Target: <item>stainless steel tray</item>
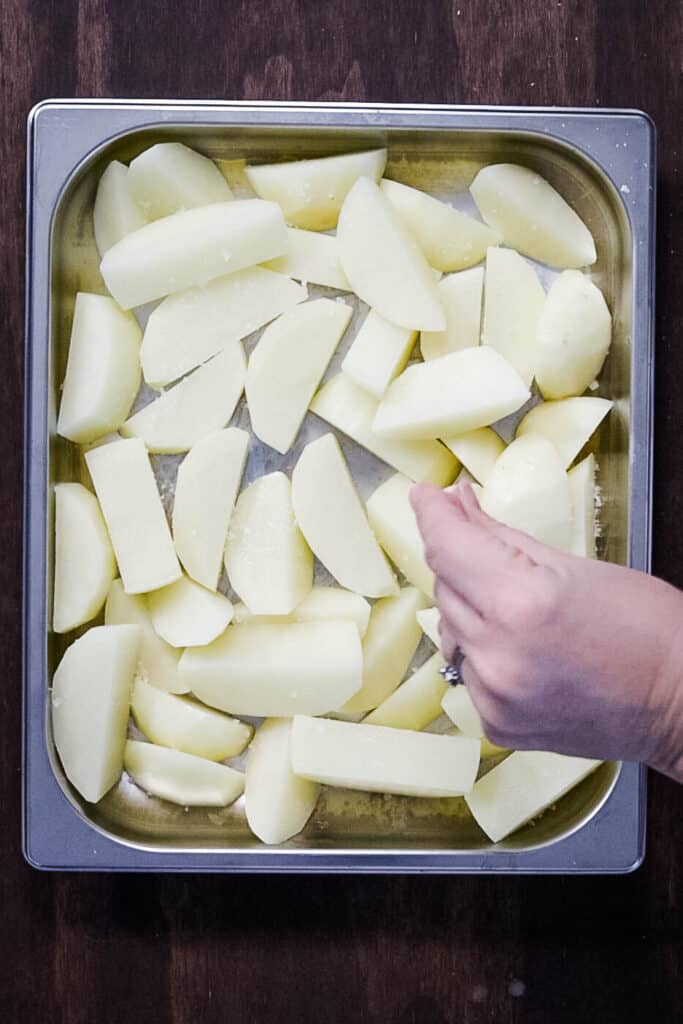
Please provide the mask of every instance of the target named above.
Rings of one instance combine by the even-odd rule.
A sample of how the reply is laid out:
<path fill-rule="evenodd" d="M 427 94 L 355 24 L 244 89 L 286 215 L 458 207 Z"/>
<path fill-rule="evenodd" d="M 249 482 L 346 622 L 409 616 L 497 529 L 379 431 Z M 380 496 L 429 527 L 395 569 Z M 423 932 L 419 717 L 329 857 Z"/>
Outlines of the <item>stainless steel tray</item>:
<path fill-rule="evenodd" d="M 98 175 L 112 157 L 127 161 L 152 143 L 174 137 L 222 161 L 285 159 L 388 144 L 391 176 L 466 204 L 465 191 L 479 165 L 512 160 L 536 168 L 560 189 L 590 226 L 599 246 L 594 276 L 606 294 L 616 323 L 613 350 L 601 377 L 600 392 L 615 399 L 615 409 L 596 441 L 602 495 L 600 547 L 603 557 L 646 570 L 650 564 L 653 350 L 653 305 L 655 142 L 653 123 L 640 112 L 380 105 L 109 101 L 46 101 L 32 111 L 28 122 L 28 185 L 24 603 L 24 747 L 23 836 L 25 857 L 36 867 L 55 870 L 461 872 L 585 873 L 631 871 L 643 860 L 645 830 L 645 773 L 639 766 L 607 764 L 532 825 L 493 847 L 470 819 L 461 800 L 420 801 L 327 790 L 306 831 L 280 848 L 265 848 L 250 835 L 240 803 L 223 811 L 185 810 L 147 797 L 124 781 L 95 807 L 82 802 L 66 781 L 54 751 L 48 712 L 49 681 L 66 642 L 48 630 L 51 587 L 52 483 L 86 477 L 77 449 L 55 435 L 57 395 L 64 371 L 73 301 L 77 289 L 102 291 L 90 215 Z"/>

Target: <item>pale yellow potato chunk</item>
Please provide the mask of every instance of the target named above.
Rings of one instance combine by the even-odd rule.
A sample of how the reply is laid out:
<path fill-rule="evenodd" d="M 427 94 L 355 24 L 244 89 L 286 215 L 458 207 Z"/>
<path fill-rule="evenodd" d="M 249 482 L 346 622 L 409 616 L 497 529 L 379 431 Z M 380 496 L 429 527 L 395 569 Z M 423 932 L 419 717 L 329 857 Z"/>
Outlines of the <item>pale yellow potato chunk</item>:
<path fill-rule="evenodd" d="M 129 169 L 119 161 L 114 160 L 107 167 L 99 180 L 93 210 L 94 236 L 100 257 L 115 244 L 128 234 L 142 227 L 146 222 L 146 217 L 132 196 L 128 184 Z"/>
<path fill-rule="evenodd" d="M 351 291 L 350 285 L 341 265 L 336 237 L 296 228 L 288 228 L 288 249 L 285 255 L 268 262 L 267 266 L 272 270 L 285 274 L 306 284 L 315 284 L 340 290 Z"/>
<path fill-rule="evenodd" d="M 54 575 L 53 628 L 58 633 L 67 632 L 92 619 L 101 609 L 116 571 L 115 558 L 107 530 L 97 501 L 93 494 L 79 483 L 64 483 L 55 485 L 55 552 Z"/>
<path fill-rule="evenodd" d="M 528 412 L 517 427 L 517 438 L 531 435 L 544 437 L 553 443 L 565 468 L 569 466 L 592 436 L 613 406 L 613 401 L 600 397 L 586 396 L 541 403 Z"/>
<path fill-rule="evenodd" d="M 272 718 L 266 720 L 259 728 L 248 752 L 245 783 L 245 808 L 247 821 L 252 832 L 263 842 L 271 845 L 282 843 L 300 832 L 304 828 L 314 809 L 319 795 L 319 787 L 317 783 L 301 778 L 292 771 L 290 759 L 291 718 Z"/>
<path fill-rule="evenodd" d="M 233 617 L 233 604 L 222 594 L 208 590 L 184 576 L 168 586 L 148 594 L 147 600 L 149 612 L 155 631 L 168 643 L 177 648 L 194 647 L 208 644 L 221 635 Z"/>
<path fill-rule="evenodd" d="M 596 546 L 597 525 L 596 520 L 596 461 L 593 454 L 589 454 L 585 459 L 568 472 L 568 478 L 572 507 L 572 536 L 570 550 L 575 555 L 592 558 L 597 557 Z"/>
<path fill-rule="evenodd" d="M 252 622 L 261 623 L 327 621 L 353 621 L 357 626 L 361 639 L 365 636 L 370 618 L 371 607 L 368 601 L 361 595 L 340 587 L 328 586 L 314 586 L 306 597 L 287 615 L 254 615 L 243 602 L 234 606 L 234 619 L 236 623 Z"/>
<path fill-rule="evenodd" d="M 480 343 L 482 300 L 484 281 L 484 268 L 476 267 L 471 269 L 446 276 L 437 285 L 446 318 L 446 327 L 444 331 L 430 332 L 422 332 L 420 338 L 420 348 L 424 360 L 430 360 L 464 348 L 475 347 Z"/>
<path fill-rule="evenodd" d="M 382 397 L 391 381 L 404 369 L 415 343 L 417 332 L 391 324 L 374 311 L 370 309 L 342 363 L 342 370 L 362 388 L 378 399 Z"/>
<path fill-rule="evenodd" d="M 225 765 L 173 749 L 128 739 L 125 746 L 124 761 L 125 770 L 139 787 L 149 794 L 181 806 L 210 806 L 223 807 L 232 804 L 244 791 L 244 775 Z"/>
<path fill-rule="evenodd" d="M 505 443 L 496 432 L 486 426 L 475 430 L 451 437 L 444 438 L 444 442 L 467 470 L 480 484 L 484 485 L 491 473 L 496 461 L 505 449 Z"/>
<path fill-rule="evenodd" d="M 484 298 L 482 341 L 496 350 L 515 368 L 528 387 L 537 369 L 538 355 L 537 328 L 546 297 L 544 290 L 534 269 L 521 255 L 511 249 L 493 248 L 487 252 Z"/>
<path fill-rule="evenodd" d="M 220 170 L 212 160 L 179 142 L 155 144 L 144 151 L 129 164 L 128 186 L 133 196 L 149 220 L 154 220 L 180 211 L 231 200 L 233 196 L 228 184 Z"/>
<path fill-rule="evenodd" d="M 370 524 L 383 549 L 408 580 L 432 600 L 434 592 L 434 576 L 424 557 L 424 547 L 409 497 L 412 481 L 400 474 L 394 474 L 374 491 L 367 503 L 367 513 Z"/>
<path fill-rule="evenodd" d="M 363 724 L 376 725 L 420 731 L 441 715 L 441 702 L 448 688 L 439 670 L 443 667 L 444 661 L 440 654 L 434 654 L 367 716 L 363 720 Z"/>
<path fill-rule="evenodd" d="M 479 714 L 465 686 L 458 685 L 456 686 L 448 686 L 441 701 L 441 708 L 459 730 L 465 735 L 482 740 L 485 734 Z"/>
<path fill-rule="evenodd" d="M 178 679 L 178 664 L 181 652 L 170 646 L 156 633 L 150 618 L 146 597 L 141 594 L 126 594 L 120 579 L 116 579 L 112 583 L 106 600 L 104 617 L 106 625 L 137 625 L 140 629 L 140 640 L 136 677 L 142 679 L 160 690 L 175 694 L 187 692 L 187 687 Z"/>
<path fill-rule="evenodd" d="M 440 642 L 439 627 L 440 615 L 438 607 L 432 607 L 421 610 L 416 613 L 416 618 L 423 632 L 432 643 L 440 650 Z"/>

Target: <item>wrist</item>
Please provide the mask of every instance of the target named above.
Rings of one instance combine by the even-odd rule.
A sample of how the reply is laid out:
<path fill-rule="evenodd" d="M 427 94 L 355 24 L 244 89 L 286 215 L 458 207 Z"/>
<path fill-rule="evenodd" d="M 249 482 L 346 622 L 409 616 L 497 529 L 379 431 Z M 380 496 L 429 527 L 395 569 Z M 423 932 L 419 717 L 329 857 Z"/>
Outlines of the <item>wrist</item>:
<path fill-rule="evenodd" d="M 655 698 L 656 726 L 654 730 L 654 746 L 646 760 L 649 766 L 683 783 L 683 602 L 678 594 L 679 602 L 676 618 L 671 625 L 671 636 L 669 642 L 663 645 L 663 657 L 653 690 Z"/>

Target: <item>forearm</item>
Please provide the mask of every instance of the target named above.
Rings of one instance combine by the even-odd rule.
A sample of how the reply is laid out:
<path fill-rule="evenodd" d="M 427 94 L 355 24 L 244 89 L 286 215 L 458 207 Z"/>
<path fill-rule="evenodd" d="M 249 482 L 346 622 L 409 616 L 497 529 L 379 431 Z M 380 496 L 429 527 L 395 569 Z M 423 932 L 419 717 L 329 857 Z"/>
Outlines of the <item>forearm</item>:
<path fill-rule="evenodd" d="M 655 732 L 656 742 L 647 759 L 649 766 L 683 783 L 683 617 L 673 624 L 673 633 L 671 641 L 668 645 L 657 684 L 658 724 Z"/>

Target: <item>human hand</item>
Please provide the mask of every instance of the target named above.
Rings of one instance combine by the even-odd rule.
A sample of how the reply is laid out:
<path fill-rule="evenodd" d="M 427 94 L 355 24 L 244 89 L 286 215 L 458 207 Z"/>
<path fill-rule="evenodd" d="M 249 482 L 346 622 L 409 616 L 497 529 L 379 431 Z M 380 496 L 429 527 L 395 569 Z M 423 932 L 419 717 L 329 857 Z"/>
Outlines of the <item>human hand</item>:
<path fill-rule="evenodd" d="M 490 741 L 511 749 L 540 749 L 580 756 L 643 761 L 683 782 L 683 595 L 664 582 L 626 568 L 565 554 L 491 519 L 481 509 L 470 485 L 466 482 L 446 492 L 428 483 L 413 487 L 411 498 L 425 545 L 426 559 L 436 575 L 435 597 L 439 608 L 442 650 L 449 658 L 458 644 L 466 656 L 462 673 Z"/>

